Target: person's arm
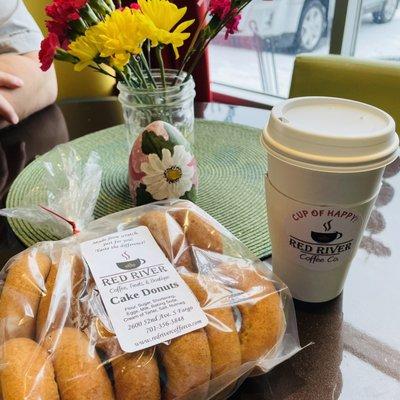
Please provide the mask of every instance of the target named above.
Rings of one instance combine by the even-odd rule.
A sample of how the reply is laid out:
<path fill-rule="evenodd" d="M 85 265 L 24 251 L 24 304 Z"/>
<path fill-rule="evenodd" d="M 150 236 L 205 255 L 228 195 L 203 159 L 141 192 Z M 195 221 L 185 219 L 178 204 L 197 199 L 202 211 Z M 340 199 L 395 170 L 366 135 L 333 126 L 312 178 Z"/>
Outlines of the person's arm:
<path fill-rule="evenodd" d="M 0 55 L 0 75 L 10 74 L 20 79 L 23 84 L 13 83 L 4 85 L 0 82 L 0 127 L 4 127 L 9 123 L 16 123 L 15 113 L 19 121 L 25 118 L 29 115 L 51 104 L 56 100 L 57 94 L 57 84 L 55 72 L 53 66 L 48 72 L 43 72 L 40 68 L 37 51 L 21 55 L 13 53 L 8 53 Z M 13 108 L 15 114 L 11 113 Z"/>

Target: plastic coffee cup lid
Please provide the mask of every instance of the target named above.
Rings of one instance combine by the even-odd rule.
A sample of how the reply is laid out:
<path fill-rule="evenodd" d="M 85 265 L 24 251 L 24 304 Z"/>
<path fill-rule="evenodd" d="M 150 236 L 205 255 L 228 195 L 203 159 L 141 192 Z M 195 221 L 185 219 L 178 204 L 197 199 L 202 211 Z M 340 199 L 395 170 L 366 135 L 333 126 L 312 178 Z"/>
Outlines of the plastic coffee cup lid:
<path fill-rule="evenodd" d="M 264 130 L 261 140 L 267 151 L 276 157 L 291 164 L 318 171 L 345 172 L 361 172 L 381 168 L 393 161 L 397 156 L 399 140 L 395 130 L 395 122 L 389 114 L 375 107 L 363 103 L 345 99 L 326 97 L 300 97 L 287 100 L 274 107 L 267 125 Z"/>

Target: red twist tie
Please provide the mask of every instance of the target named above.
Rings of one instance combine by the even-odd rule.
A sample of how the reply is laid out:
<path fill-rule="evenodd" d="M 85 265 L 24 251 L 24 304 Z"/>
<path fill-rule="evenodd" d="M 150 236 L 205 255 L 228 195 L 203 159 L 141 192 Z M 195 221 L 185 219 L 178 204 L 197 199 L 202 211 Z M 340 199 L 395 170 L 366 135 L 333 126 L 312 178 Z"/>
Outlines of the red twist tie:
<path fill-rule="evenodd" d="M 59 218 L 66 222 L 72 227 L 73 233 L 73 234 L 77 234 L 81 232 L 78 230 L 75 222 L 67 219 L 59 214 L 41 205 L 39 205 L 39 207 L 53 215 L 54 215 Z"/>

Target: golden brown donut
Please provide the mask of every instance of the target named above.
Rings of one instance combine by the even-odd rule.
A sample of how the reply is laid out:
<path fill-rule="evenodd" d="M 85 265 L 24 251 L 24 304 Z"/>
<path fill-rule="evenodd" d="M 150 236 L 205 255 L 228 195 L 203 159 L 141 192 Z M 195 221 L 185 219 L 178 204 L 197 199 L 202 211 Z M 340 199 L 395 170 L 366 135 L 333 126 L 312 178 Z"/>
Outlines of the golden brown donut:
<path fill-rule="evenodd" d="M 185 267 L 188 271 L 195 272 L 196 272 L 196 267 L 195 267 L 191 253 L 191 249 L 190 248 L 186 248 L 181 254 L 178 258 L 177 256 L 175 262 L 174 260 L 174 265 L 176 268 L 181 267 Z"/>
<path fill-rule="evenodd" d="M 239 336 L 241 344 L 242 362 L 255 361 L 262 356 L 267 354 L 279 341 L 284 330 L 285 324 L 285 320 L 280 296 L 272 282 L 267 278 L 258 273 L 253 267 L 240 267 L 236 265 L 226 264 L 216 267 L 216 272 L 224 275 L 229 278 L 229 286 L 244 292 L 247 295 L 237 305 L 242 317 L 242 321 Z"/>
<path fill-rule="evenodd" d="M 114 378 L 115 394 L 117 400 L 139 400 L 143 399 L 154 400 L 161 400 L 161 394 L 158 365 L 155 354 L 155 348 L 147 349 L 140 352 L 127 354 L 121 348 L 115 334 L 108 329 L 98 316 L 93 315 L 91 324 L 89 328 L 88 335 L 105 357 L 112 365 Z"/>
<path fill-rule="evenodd" d="M 84 263 L 81 257 L 70 253 L 68 263 L 72 265 L 71 272 L 71 279 L 72 283 L 71 288 L 70 311 L 69 315 L 69 319 L 71 326 L 76 327 L 80 327 L 81 320 L 87 318 L 86 306 L 83 305 L 80 298 L 81 294 L 85 291 L 87 283 L 86 278 L 86 272 Z"/>
<path fill-rule="evenodd" d="M 224 301 L 229 292 L 223 290 L 221 286 L 208 279 L 207 279 L 196 274 L 184 273 L 181 275 L 196 297 L 207 316 L 209 317 L 210 323 L 204 328 L 207 334 L 211 355 L 212 365 L 211 378 L 214 378 L 241 366 L 241 348 L 238 333 L 235 324 L 233 312 L 231 307 L 221 307 L 215 308 L 212 303 L 218 303 L 218 300 Z"/>
<path fill-rule="evenodd" d="M 24 337 L 33 339 L 35 335 L 36 318 L 39 302 L 42 295 L 45 291 L 45 280 L 50 270 L 51 262 L 48 256 L 34 249 L 22 253 L 16 257 L 9 267 L 8 274 L 0 298 L 0 344 L 11 338 Z"/>
<path fill-rule="evenodd" d="M 115 394 L 117 400 L 139 400 L 143 399 L 154 400 L 161 400 L 161 394 L 158 365 L 155 354 L 155 348 L 147 349 L 139 352 L 127 354 L 123 352 L 114 333 L 109 331 L 98 317 L 94 317 L 90 333 L 91 337 L 96 341 L 96 347 L 102 351 L 106 358 L 112 365 L 114 378 Z"/>
<path fill-rule="evenodd" d="M 89 338 L 90 342 L 95 344 L 96 348 L 110 361 L 124 353 L 120 346 L 117 338 L 111 326 L 103 303 L 97 291 L 97 287 L 94 280 L 91 276 L 88 280 L 87 290 L 88 294 L 85 309 L 81 312 L 86 314 L 84 318 L 80 319 L 85 322 L 81 324 L 81 328 Z"/>
<path fill-rule="evenodd" d="M 205 399 L 207 395 L 209 381 L 211 373 L 211 356 L 206 333 L 202 328 L 171 340 L 170 345 L 162 344 L 158 346 L 162 361 L 167 377 L 164 393 L 165 400 L 171 400 L 177 398 L 186 394 L 193 389 L 198 389 L 197 396 L 193 396 L 193 400 L 198 400 Z"/>
<path fill-rule="evenodd" d="M 42 347 L 32 340 L 27 338 L 15 338 L 7 341 L 0 349 L 0 390 L 3 400 L 59 400 L 58 388 L 55 380 L 53 366 L 46 352 Z"/>
<path fill-rule="evenodd" d="M 202 249 L 220 253 L 223 253 L 223 243 L 221 234 L 215 227 L 204 219 L 204 218 L 193 211 L 188 209 L 180 209 L 172 212 L 172 214 L 183 230 L 189 245 L 198 247 Z"/>
<path fill-rule="evenodd" d="M 63 254 L 58 264 L 53 264 L 46 280 L 46 290 L 43 294 L 40 300 L 37 316 L 36 327 L 36 337 L 38 341 L 43 337 L 53 330 L 61 328 L 64 326 L 71 326 L 79 317 L 80 312 L 79 307 L 79 293 L 82 288 L 84 270 L 84 266 L 81 258 L 71 253 Z M 67 286 L 57 287 L 58 292 L 53 296 L 58 274 L 66 274 L 65 280 L 61 275 L 57 280 L 67 282 Z"/>
<path fill-rule="evenodd" d="M 53 290 L 57 275 L 58 267 L 56 264 L 52 264 L 51 268 L 46 280 L 45 287 L 46 288 L 40 300 L 38 310 L 36 322 L 36 337 L 39 342 L 40 336 L 41 338 L 42 330 L 48 317 L 48 313 L 50 305 L 51 300 L 53 296 Z M 52 326 L 49 331 L 53 330 L 52 327 L 57 328 L 62 327 L 59 320 L 60 315 L 56 315 L 55 317 L 58 321 L 53 321 Z"/>
<path fill-rule="evenodd" d="M 116 358 L 124 354 L 124 352 L 121 348 L 115 333 L 108 330 L 99 317 L 95 316 L 92 319 L 91 324 L 88 330 L 88 335 L 90 338 L 91 342 L 95 343 L 97 349 L 101 351 L 106 357 L 109 362 Z"/>
<path fill-rule="evenodd" d="M 94 348 L 90 343 L 86 335 L 78 329 L 72 328 L 62 328 L 64 329 L 55 330 L 48 334 L 44 342 L 44 347 L 49 351 L 52 356 L 56 379 L 58 386 L 61 400 L 110 400 L 114 399 L 112 387 L 106 372 Z"/>
<path fill-rule="evenodd" d="M 115 385 L 115 390 L 116 400 L 161 400 L 161 394 L 158 365 L 155 354 L 154 347 L 143 351 L 123 355 L 112 361 L 113 372 Z"/>
<path fill-rule="evenodd" d="M 139 224 L 146 226 L 150 231 L 156 241 L 168 259 L 172 262 L 182 246 L 184 239 L 184 235 L 181 228 L 173 218 L 169 214 L 164 211 L 148 211 L 139 218 Z"/>

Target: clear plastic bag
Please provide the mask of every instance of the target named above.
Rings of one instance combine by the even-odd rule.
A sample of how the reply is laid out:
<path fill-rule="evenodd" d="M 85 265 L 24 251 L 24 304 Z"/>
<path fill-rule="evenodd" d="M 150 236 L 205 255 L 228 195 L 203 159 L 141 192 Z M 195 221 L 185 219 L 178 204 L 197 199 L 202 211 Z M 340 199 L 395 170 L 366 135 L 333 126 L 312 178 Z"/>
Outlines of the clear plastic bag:
<path fill-rule="evenodd" d="M 298 351 L 299 345 L 292 300 L 287 287 L 233 235 L 203 211 L 191 202 L 174 200 L 155 203 L 119 212 L 91 222 L 80 233 L 59 241 L 39 243 L 16 256 L 8 262 L 1 275 L 0 314 L 0 382 L 3 400 L 30 399 L 118 400 L 155 399 L 227 399 L 249 374 L 266 372 Z M 125 353 L 121 348 L 88 265 L 82 259 L 80 243 L 139 226 L 146 226 L 163 252 L 196 297 L 208 319 L 207 326 L 135 353 Z"/>
<path fill-rule="evenodd" d="M 46 193 L 42 193 L 40 188 L 33 187 L 23 201 L 23 206 L 16 208 L 6 208 L 0 210 L 0 215 L 12 218 L 24 219 L 47 230 L 60 239 L 82 230 L 93 218 L 93 214 L 96 202 L 100 192 L 102 171 L 99 161 L 99 155 L 95 152 L 91 152 L 87 160 L 83 160 L 69 144 L 58 145 L 50 154 L 50 158 L 43 159 L 43 186 L 47 188 Z"/>

